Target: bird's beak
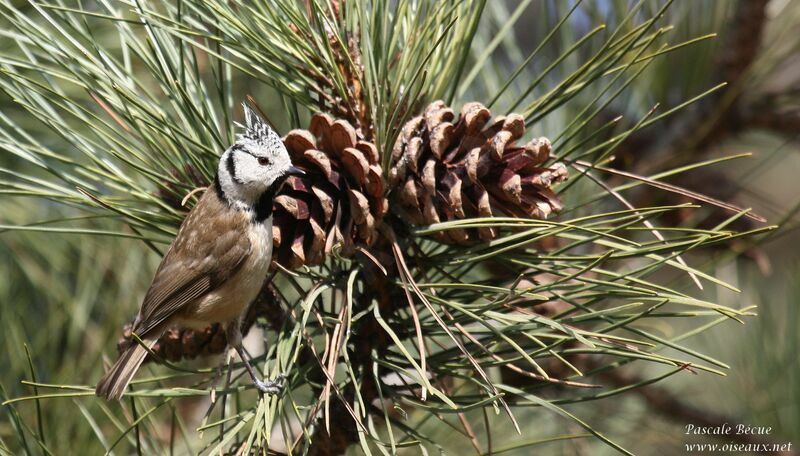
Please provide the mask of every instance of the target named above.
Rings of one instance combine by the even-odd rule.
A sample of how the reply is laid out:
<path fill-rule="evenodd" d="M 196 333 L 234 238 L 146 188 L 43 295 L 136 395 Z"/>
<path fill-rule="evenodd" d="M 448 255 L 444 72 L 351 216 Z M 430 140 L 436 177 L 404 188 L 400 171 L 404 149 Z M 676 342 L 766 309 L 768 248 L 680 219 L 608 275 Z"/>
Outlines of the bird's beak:
<path fill-rule="evenodd" d="M 286 171 L 285 175 L 288 176 L 302 176 L 306 174 L 303 170 L 297 167 L 293 166 L 292 166 Z"/>

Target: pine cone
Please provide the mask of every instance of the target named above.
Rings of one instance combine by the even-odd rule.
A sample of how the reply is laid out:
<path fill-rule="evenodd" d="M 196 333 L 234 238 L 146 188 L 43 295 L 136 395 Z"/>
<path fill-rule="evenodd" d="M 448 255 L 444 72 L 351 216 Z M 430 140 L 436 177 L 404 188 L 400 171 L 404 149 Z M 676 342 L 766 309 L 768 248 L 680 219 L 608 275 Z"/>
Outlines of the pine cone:
<path fill-rule="evenodd" d="M 388 209 L 388 203 L 384 196 L 385 185 L 376 145 L 361 139 L 351 124 L 343 120 L 334 120 L 326 114 L 314 114 L 308 130 L 293 130 L 286 135 L 284 141 L 294 164 L 308 172 L 304 177 L 291 177 L 275 200 L 273 225 L 274 245 L 273 259 L 287 268 L 319 264 L 337 245 L 341 247 L 340 255 L 350 256 L 358 244 L 371 245 L 376 238 L 378 225 Z"/>
<path fill-rule="evenodd" d="M 517 114 L 498 117 L 490 124 L 491 112 L 478 102 L 464 104 L 457 122 L 454 112 L 441 101 L 436 101 L 428 106 L 424 113 L 406 123 L 393 148 L 389 181 L 393 189 L 391 197 L 394 212 L 399 212 L 413 224 L 424 225 L 453 220 L 498 215 L 544 219 L 550 214 L 562 210 L 561 202 L 550 187 L 567 179 L 567 170 L 563 164 L 544 165 L 549 158 L 550 142 L 545 138 L 534 139 L 523 146 L 514 145 L 524 135 L 525 125 L 523 117 Z M 492 228 L 445 230 L 436 236 L 443 242 L 464 244 L 493 239 L 497 234 Z"/>

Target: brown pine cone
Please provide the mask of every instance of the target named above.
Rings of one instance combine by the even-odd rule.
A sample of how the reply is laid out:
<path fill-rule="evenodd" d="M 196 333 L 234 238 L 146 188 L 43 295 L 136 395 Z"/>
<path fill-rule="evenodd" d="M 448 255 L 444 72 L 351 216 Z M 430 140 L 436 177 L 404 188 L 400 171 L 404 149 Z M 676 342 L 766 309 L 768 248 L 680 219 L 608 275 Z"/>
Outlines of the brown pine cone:
<path fill-rule="evenodd" d="M 307 171 L 305 176 L 291 178 L 275 200 L 273 225 L 274 245 L 273 259 L 288 269 L 321 263 L 326 255 L 339 245 L 341 255 L 350 256 L 358 244 L 371 245 L 376 238 L 378 225 L 388 209 L 388 203 L 384 196 L 385 185 L 376 145 L 359 138 L 355 128 L 345 120 L 334 120 L 326 114 L 316 114 L 312 117 L 309 130 L 293 130 L 286 135 L 284 142 L 295 165 Z"/>
<path fill-rule="evenodd" d="M 543 219 L 562 208 L 561 202 L 550 187 L 567 179 L 567 170 L 563 164 L 557 163 L 546 166 L 550 151 L 550 142 L 545 138 L 534 139 L 521 147 L 514 143 L 524 135 L 525 127 L 524 119 L 518 113 L 498 117 L 490 124 L 491 112 L 479 102 L 465 103 L 456 122 L 454 112 L 441 101 L 436 101 L 428 106 L 424 113 L 406 123 L 393 148 L 389 181 L 393 189 L 390 197 L 395 213 L 402 213 L 412 224 L 425 225 L 451 220 L 498 215 Z M 492 239 L 498 234 L 492 228 L 446 230 L 437 236 L 441 241 L 463 244 Z"/>

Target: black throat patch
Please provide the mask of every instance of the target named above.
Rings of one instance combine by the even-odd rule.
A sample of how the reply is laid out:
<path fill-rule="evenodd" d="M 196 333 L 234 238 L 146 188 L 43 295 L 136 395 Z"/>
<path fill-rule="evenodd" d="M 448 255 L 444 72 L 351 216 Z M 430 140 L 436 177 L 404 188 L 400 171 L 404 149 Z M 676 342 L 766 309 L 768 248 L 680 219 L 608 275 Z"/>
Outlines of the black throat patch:
<path fill-rule="evenodd" d="M 269 189 L 262 194 L 256 202 L 253 208 L 253 223 L 262 223 L 267 219 L 272 216 L 273 210 L 273 202 L 276 195 L 276 192 L 271 189 Z"/>
<path fill-rule="evenodd" d="M 254 213 L 253 218 L 253 223 L 262 223 L 273 214 L 273 205 L 274 199 L 282 187 L 289 176 L 287 174 L 280 177 L 260 196 L 253 209 Z"/>

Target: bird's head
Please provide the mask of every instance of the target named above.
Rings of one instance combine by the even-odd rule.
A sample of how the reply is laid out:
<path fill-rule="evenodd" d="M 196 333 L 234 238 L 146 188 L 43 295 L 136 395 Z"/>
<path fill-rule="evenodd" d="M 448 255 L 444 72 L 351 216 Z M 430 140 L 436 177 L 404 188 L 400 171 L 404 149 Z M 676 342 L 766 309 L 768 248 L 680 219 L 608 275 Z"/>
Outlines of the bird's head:
<path fill-rule="evenodd" d="M 218 169 L 219 184 L 224 194 L 230 201 L 247 205 L 253 205 L 266 194 L 275 195 L 289 176 L 303 174 L 303 171 L 292 165 L 288 152 L 279 136 L 248 102 L 243 104 L 245 116 L 245 131 L 238 135 L 237 141 L 225 151 L 221 157 Z"/>

